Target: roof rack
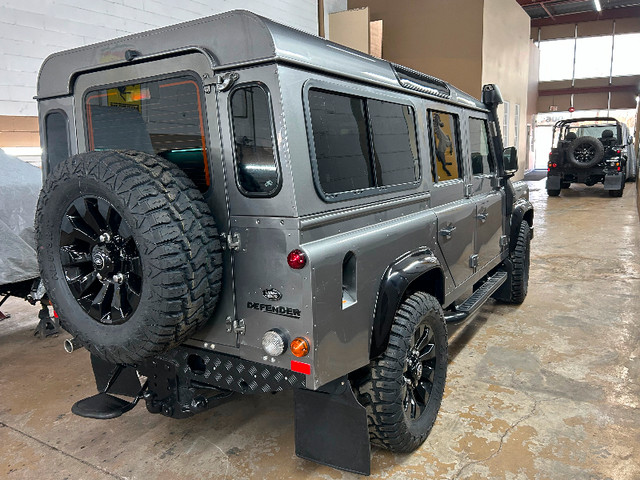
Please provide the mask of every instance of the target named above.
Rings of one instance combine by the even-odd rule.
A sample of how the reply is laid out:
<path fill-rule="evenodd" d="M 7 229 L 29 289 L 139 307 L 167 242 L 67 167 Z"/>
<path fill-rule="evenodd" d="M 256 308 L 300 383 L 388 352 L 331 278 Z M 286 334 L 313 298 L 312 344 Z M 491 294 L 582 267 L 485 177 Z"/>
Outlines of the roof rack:
<path fill-rule="evenodd" d="M 408 89 L 419 91 L 443 98 L 450 98 L 451 92 L 446 82 L 431 76 L 398 64 L 392 63 L 391 65 L 399 81 L 400 85 Z"/>

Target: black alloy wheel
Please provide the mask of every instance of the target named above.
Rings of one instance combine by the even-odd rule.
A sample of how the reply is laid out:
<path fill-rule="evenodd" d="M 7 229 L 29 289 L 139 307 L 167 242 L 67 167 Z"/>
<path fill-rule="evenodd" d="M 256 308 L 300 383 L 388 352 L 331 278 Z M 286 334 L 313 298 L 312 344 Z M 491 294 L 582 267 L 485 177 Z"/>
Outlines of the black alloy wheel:
<path fill-rule="evenodd" d="M 409 351 L 404 378 L 406 386 L 406 393 L 403 400 L 403 407 L 405 414 L 412 420 L 419 418 L 425 410 L 433 388 L 438 360 L 436 356 L 436 340 L 433 330 L 428 326 L 423 324 L 418 327 L 413 337 L 413 341 Z"/>
<path fill-rule="evenodd" d="M 72 294 L 82 308 L 95 320 L 104 324 L 121 324 L 127 321 L 135 311 L 140 301 L 143 275 L 141 259 L 130 228 L 117 211 L 107 200 L 97 197 L 83 197 L 75 200 L 67 209 L 63 217 L 60 234 L 60 257 L 66 281 Z"/>
<path fill-rule="evenodd" d="M 446 378 L 448 341 L 446 324 L 441 306 L 436 298 L 423 292 L 413 292 L 399 306 L 395 315 L 386 350 L 378 357 L 372 360 L 369 366 L 358 373 L 353 380 L 358 392 L 360 403 L 366 408 L 370 439 L 373 445 L 401 453 L 413 452 L 425 441 L 435 422 L 443 397 Z"/>
<path fill-rule="evenodd" d="M 595 146 L 588 144 L 584 143 L 575 148 L 574 153 L 576 159 L 579 163 L 584 164 L 589 163 L 595 155 Z"/>

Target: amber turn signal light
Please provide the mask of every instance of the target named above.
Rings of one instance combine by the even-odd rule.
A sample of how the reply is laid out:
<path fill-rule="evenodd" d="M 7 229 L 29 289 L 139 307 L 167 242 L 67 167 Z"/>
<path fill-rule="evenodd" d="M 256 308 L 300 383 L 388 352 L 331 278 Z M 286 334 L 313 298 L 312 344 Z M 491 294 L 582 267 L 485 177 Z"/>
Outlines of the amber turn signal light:
<path fill-rule="evenodd" d="M 306 356 L 309 352 L 310 347 L 308 342 L 304 337 L 298 337 L 291 341 L 290 349 L 294 356 L 298 357 L 302 357 Z"/>

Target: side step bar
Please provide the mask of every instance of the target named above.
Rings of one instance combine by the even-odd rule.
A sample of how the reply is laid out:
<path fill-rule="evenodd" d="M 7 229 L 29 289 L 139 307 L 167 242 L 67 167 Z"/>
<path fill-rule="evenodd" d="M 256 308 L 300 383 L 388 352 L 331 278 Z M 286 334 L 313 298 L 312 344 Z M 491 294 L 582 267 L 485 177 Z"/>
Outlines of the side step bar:
<path fill-rule="evenodd" d="M 499 271 L 490 276 L 475 292 L 461 304 L 456 307 L 454 312 L 445 312 L 445 319 L 447 323 L 459 322 L 464 320 L 471 315 L 490 298 L 507 279 L 508 275 L 507 272 Z"/>

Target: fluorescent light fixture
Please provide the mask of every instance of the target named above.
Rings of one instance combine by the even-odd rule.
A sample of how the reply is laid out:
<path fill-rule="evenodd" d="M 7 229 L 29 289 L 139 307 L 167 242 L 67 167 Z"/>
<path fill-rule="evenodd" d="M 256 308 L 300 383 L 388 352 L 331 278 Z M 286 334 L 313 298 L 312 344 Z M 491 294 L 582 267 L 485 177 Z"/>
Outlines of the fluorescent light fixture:
<path fill-rule="evenodd" d="M 600 12 L 602 10 L 600 2 L 600 0 L 594 0 L 595 7 L 598 12 Z"/>

